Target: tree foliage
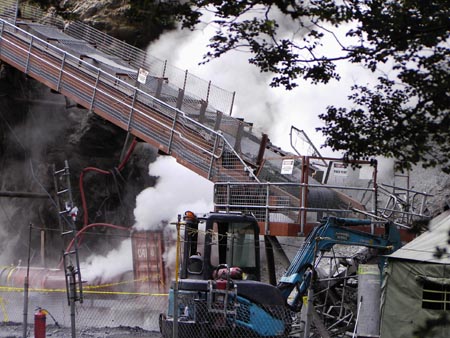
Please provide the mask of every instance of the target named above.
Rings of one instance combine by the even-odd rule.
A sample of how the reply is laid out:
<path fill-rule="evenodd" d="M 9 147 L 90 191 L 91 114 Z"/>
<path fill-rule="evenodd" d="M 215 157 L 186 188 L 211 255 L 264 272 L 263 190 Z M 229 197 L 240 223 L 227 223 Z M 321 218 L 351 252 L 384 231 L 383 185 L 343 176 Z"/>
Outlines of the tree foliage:
<path fill-rule="evenodd" d="M 294 89 L 303 79 L 315 83 L 327 83 L 331 80 L 339 80 L 336 63 L 344 61 L 361 65 L 376 74 L 376 79 L 372 85 L 360 83 L 353 86 L 348 107 L 329 106 L 320 116 L 325 125 L 318 129 L 327 137 L 325 145 L 339 151 L 344 151 L 348 158 L 361 159 L 379 155 L 396 158 L 400 170 L 421 162 L 425 167 L 441 165 L 446 172 L 450 172 L 450 160 L 447 155 L 450 151 L 450 73 L 450 3 L 446 0 L 340 0 L 279 1 L 271 0 L 240 0 L 232 1 L 210 0 L 191 0 L 176 6 L 176 12 L 184 27 L 194 29 L 207 13 L 212 13 L 217 29 L 209 44 L 210 50 L 205 56 L 204 63 L 233 50 L 245 50 L 250 53 L 249 62 L 257 66 L 263 72 L 273 73 L 271 86 L 283 86 L 289 90 Z M 327 47 L 331 37 L 338 47 L 331 51 Z M 391 69 L 387 74 L 380 71 Z"/>

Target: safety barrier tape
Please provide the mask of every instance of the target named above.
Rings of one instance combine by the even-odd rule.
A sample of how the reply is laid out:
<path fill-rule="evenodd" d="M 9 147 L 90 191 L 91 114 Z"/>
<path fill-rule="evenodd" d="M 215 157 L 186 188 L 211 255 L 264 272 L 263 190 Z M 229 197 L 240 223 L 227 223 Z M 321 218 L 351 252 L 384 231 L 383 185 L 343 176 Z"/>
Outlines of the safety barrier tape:
<path fill-rule="evenodd" d="M 138 292 L 112 291 L 95 291 L 83 290 L 84 293 L 92 294 L 113 295 L 128 295 L 151 296 L 168 296 L 168 293 L 160 293 Z M 66 289 L 53 289 L 33 288 L 29 288 L 28 291 L 33 292 L 52 293 L 50 292 L 59 293 L 66 293 Z M 0 292 L 23 292 L 25 288 L 21 287 L 16 287 L 0 286 Z"/>

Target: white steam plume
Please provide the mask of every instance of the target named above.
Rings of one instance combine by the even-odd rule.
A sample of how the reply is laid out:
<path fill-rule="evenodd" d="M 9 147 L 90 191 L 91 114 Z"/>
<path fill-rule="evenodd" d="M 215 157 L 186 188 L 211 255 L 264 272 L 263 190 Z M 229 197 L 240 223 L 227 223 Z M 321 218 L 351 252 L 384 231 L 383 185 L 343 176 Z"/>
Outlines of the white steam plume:
<path fill-rule="evenodd" d="M 106 256 L 96 255 L 91 255 L 81 264 L 81 268 L 83 280 L 85 280 L 89 283 L 96 283 L 107 282 L 124 273 L 133 269 L 131 242 L 130 238 L 122 241 L 119 247 L 110 251 Z"/>
<path fill-rule="evenodd" d="M 134 213 L 136 222 L 134 226 L 135 230 L 143 230 L 160 229 L 163 225 L 162 221 L 172 221 L 176 220 L 178 214 L 183 214 L 187 209 L 196 212 L 208 212 L 213 210 L 213 183 L 184 167 L 176 163 L 175 159 L 171 157 L 159 157 L 156 161 L 149 166 L 149 175 L 159 177 L 155 186 L 147 188 L 138 195 L 136 201 L 136 206 Z"/>
<path fill-rule="evenodd" d="M 213 210 L 213 184 L 195 173 L 180 165 L 171 156 L 157 157 L 157 160 L 149 165 L 149 175 L 158 177 L 156 185 L 142 191 L 137 197 L 134 213 L 136 222 L 134 226 L 135 230 L 159 230 L 170 221 L 175 221 L 178 215 L 187 210 L 191 210 L 195 212 L 208 212 Z M 123 240 L 119 247 L 109 252 L 106 256 L 96 255 L 89 256 L 81 265 L 83 278 L 91 283 L 107 282 L 124 273 L 133 269 L 131 239 Z M 175 257 L 174 248 L 169 247 L 164 254 L 164 259 L 169 266 L 173 266 Z M 165 230 L 165 236 L 174 236 L 173 227 Z"/>
<path fill-rule="evenodd" d="M 7 230 L 13 226 L 11 218 L 11 215 L 13 215 L 17 212 L 17 208 L 11 204 L 5 203 L 0 204 L 0 241 L 1 245 L 0 256 L 0 265 L 17 264 L 17 255 L 15 251 L 18 245 L 23 245 L 23 249 L 27 248 L 28 243 L 21 243 L 18 241 L 26 241 L 27 239 L 21 238 L 20 233 L 12 234 Z"/>
<path fill-rule="evenodd" d="M 232 115 L 254 123 L 254 130 L 267 133 L 272 143 L 286 150 L 291 151 L 289 135 L 291 125 L 304 130 L 317 148 L 321 147 L 325 140 L 322 134 L 317 132 L 315 128 L 323 126 L 323 122 L 317 116 L 326 111 L 327 106 L 347 106 L 350 87 L 356 83 L 364 84 L 372 82 L 378 75 L 370 72 L 359 65 L 343 62 L 337 65 L 337 70 L 341 76 L 341 81 L 332 81 L 327 84 L 312 85 L 306 81 L 300 82 L 299 87 L 289 91 L 283 87 L 275 88 L 269 87 L 271 75 L 267 73 L 261 73 L 258 68 L 248 63 L 249 53 L 236 51 L 232 51 L 204 65 L 199 65 L 208 50 L 206 46 L 216 30 L 212 24 L 205 24 L 199 29 L 191 32 L 184 30 L 172 31 L 162 35 L 156 42 L 150 44 L 147 49 L 148 53 L 157 57 L 168 60 L 170 64 L 182 69 L 188 69 L 190 73 L 194 74 L 230 92 L 236 91 L 236 99 Z M 284 17 L 278 20 L 284 30 L 279 36 L 289 36 L 295 39 L 302 39 L 302 31 Z M 326 55 L 336 56 L 341 48 L 331 34 L 326 34 L 321 51 Z M 345 34 L 347 26 L 339 29 L 332 28 L 337 37 L 342 41 L 349 42 Z M 341 157 L 328 148 L 320 149 L 321 155 Z"/>
<path fill-rule="evenodd" d="M 169 223 L 176 221 L 178 214 L 182 214 L 188 210 L 200 213 L 205 213 L 213 210 L 213 183 L 177 163 L 174 158 L 166 156 L 157 158 L 157 160 L 149 166 L 149 175 L 159 177 L 155 186 L 147 188 L 138 195 L 136 201 L 136 206 L 134 213 L 136 222 L 134 226 L 135 230 L 161 230 L 165 225 L 164 234 L 167 243 L 176 242 L 176 234 L 175 227 Z M 176 250 L 176 246 L 167 246 L 163 258 L 168 267 L 175 267 Z"/>

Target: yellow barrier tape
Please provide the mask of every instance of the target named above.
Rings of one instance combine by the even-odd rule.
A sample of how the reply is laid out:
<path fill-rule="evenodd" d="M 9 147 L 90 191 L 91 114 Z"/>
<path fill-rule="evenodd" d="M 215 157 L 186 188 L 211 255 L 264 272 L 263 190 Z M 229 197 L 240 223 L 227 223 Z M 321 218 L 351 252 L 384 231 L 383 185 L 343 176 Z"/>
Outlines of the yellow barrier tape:
<path fill-rule="evenodd" d="M 110 287 L 129 284 L 137 282 L 145 282 L 150 280 L 150 278 L 148 277 L 143 277 L 143 278 L 132 280 L 119 282 L 106 284 L 94 285 L 87 285 L 82 288 L 85 289 L 97 289 L 101 288 Z M 164 285 L 166 284 L 161 281 L 158 282 L 163 286 L 166 286 Z"/>
<path fill-rule="evenodd" d="M 83 290 L 83 293 L 94 294 L 99 294 L 122 295 L 131 295 L 154 296 L 168 296 L 168 294 L 166 293 L 159 293 L 137 292 L 130 292 L 108 291 L 95 291 Z M 58 292 L 66 292 L 66 289 L 45 289 L 35 288 L 31 288 L 30 287 L 29 292 L 42 292 L 46 293 L 53 292 L 57 293 Z M 8 287 L 0 286 L 0 292 L 23 292 L 25 288 L 13 287 Z"/>

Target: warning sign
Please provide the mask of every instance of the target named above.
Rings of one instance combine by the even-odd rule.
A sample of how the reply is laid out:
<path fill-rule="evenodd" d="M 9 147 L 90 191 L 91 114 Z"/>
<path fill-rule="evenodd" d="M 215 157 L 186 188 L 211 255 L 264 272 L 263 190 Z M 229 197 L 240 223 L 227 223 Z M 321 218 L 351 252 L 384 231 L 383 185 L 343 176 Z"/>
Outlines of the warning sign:
<path fill-rule="evenodd" d="M 147 77 L 149 73 L 149 72 L 144 69 L 140 68 L 139 70 L 138 77 L 138 82 L 143 83 L 141 84 L 145 84 L 147 79 Z"/>
<path fill-rule="evenodd" d="M 348 169 L 346 164 L 340 163 L 333 163 L 333 174 L 336 176 L 347 176 L 348 174 Z"/>
<path fill-rule="evenodd" d="M 281 174 L 286 175 L 288 175 L 292 174 L 294 166 L 294 159 L 285 159 L 282 161 Z"/>

